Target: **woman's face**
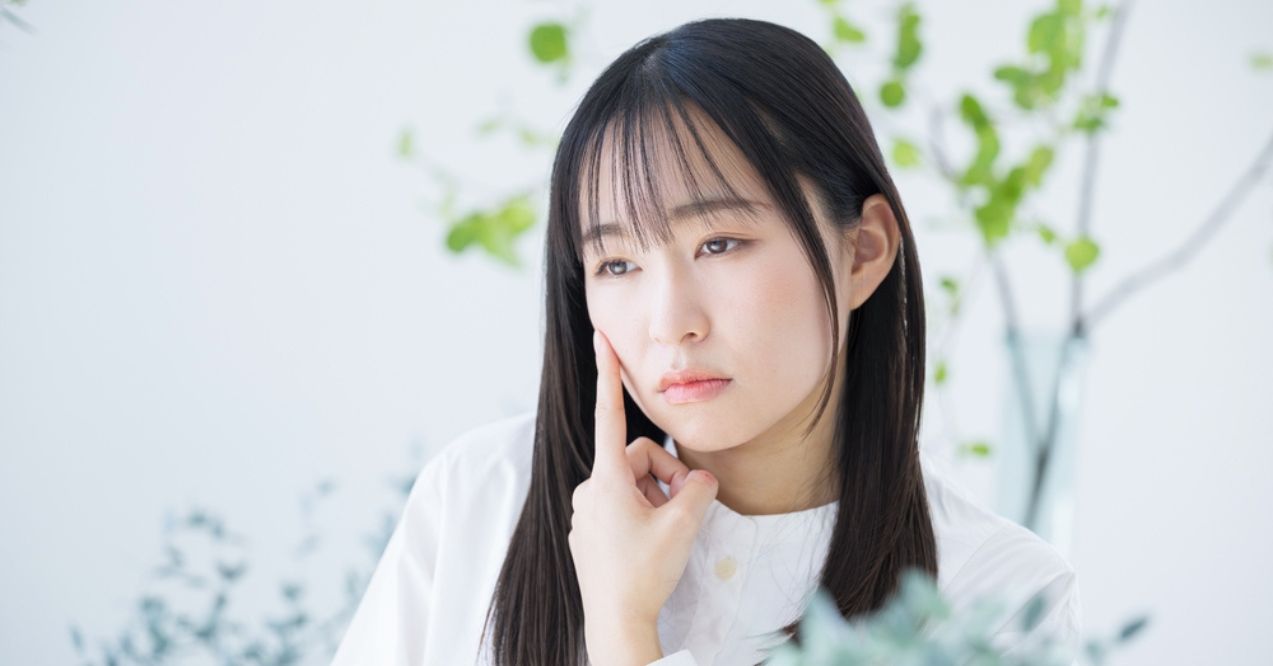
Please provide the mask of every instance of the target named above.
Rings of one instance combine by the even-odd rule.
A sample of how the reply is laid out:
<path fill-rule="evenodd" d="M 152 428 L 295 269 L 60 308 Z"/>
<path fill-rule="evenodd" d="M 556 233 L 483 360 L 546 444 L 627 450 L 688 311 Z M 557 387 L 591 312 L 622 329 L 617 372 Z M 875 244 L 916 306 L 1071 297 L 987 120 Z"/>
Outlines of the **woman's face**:
<path fill-rule="evenodd" d="M 644 251 L 630 235 L 607 235 L 603 252 L 584 242 L 584 267 L 587 305 L 592 325 L 606 335 L 620 360 L 624 387 L 648 417 L 685 448 L 705 452 L 729 449 L 798 422 L 802 428 L 821 394 L 832 350 L 829 316 L 816 274 L 755 171 L 711 123 L 697 125 L 722 172 L 741 197 L 754 203 L 751 221 L 743 210 L 724 205 L 715 207 L 708 227 L 704 216 L 691 213 L 673 221 L 674 240 Z M 852 247 L 835 232 L 807 180 L 800 184 L 820 226 L 835 277 L 840 312 L 839 331 L 843 343 L 849 314 L 847 272 L 852 263 Z M 730 380 L 709 399 L 684 402 L 659 388 L 664 373 L 699 368 Z M 677 170 L 669 167 L 673 154 L 664 149 L 652 168 L 669 211 L 692 200 L 691 192 Z M 609 169 L 603 169 L 597 185 L 600 222 L 617 224 L 630 234 L 631 223 L 621 206 L 623 182 L 611 182 Z M 706 199 L 729 198 L 700 154 L 690 149 L 688 155 Z M 600 164 L 613 164 L 614 152 L 607 141 Z"/>

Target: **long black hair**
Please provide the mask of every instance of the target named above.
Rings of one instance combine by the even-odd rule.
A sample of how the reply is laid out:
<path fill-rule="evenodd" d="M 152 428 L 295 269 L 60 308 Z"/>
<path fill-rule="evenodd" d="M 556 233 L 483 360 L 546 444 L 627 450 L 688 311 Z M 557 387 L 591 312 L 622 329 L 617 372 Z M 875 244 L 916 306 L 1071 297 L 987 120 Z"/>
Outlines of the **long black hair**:
<path fill-rule="evenodd" d="M 690 22 L 637 43 L 606 68 L 582 98 L 558 145 L 551 176 L 545 256 L 546 331 L 529 491 L 500 573 L 486 619 L 495 663 L 503 665 L 586 664 L 583 608 L 568 540 L 574 489 L 589 477 L 594 455 L 595 361 L 581 255 L 581 202 L 587 202 L 589 225 L 596 223 L 596 193 L 602 145 L 611 137 L 616 158 L 605 166 L 623 179 L 632 220 L 653 220 L 651 231 L 636 225 L 643 246 L 650 232 L 666 241 L 670 232 L 650 176 L 647 141 L 680 117 L 721 186 L 734 192 L 705 147 L 690 110 L 714 123 L 758 171 L 801 245 L 824 290 L 835 350 L 844 350 L 843 389 L 835 414 L 834 444 L 839 500 L 835 525 L 819 580 L 847 619 L 881 608 L 898 586 L 903 569 L 916 568 L 937 577 L 936 545 L 923 484 L 917 440 L 925 375 L 925 322 L 921 275 L 909 223 L 867 118 L 847 80 L 819 44 L 794 30 L 757 19 L 717 18 Z M 809 179 L 838 230 L 860 225 L 863 200 L 878 192 L 888 201 L 900 229 L 900 248 L 890 271 L 874 293 L 850 315 L 844 346 L 840 345 L 835 287 L 827 251 L 796 176 Z M 624 391 L 629 441 L 644 436 L 663 443 L 665 435 Z M 685 182 L 698 183 L 676 131 L 669 131 Z M 815 424 L 829 404 L 833 386 L 826 381 Z M 798 640 L 795 619 L 781 630 Z M 830 370 L 836 370 L 841 352 L 835 352 Z"/>

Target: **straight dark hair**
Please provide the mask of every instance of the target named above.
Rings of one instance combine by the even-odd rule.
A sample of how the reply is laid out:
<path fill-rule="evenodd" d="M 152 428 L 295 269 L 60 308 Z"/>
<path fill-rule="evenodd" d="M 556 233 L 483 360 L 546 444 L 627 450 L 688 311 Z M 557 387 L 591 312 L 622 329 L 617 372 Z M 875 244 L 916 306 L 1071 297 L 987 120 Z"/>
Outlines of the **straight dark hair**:
<path fill-rule="evenodd" d="M 546 333 L 529 490 L 495 588 L 482 637 L 490 630 L 493 663 L 504 665 L 587 664 L 582 603 L 568 541 L 574 489 L 589 477 L 594 457 L 594 414 L 597 373 L 585 294 L 580 205 L 587 198 L 589 226 L 595 225 L 601 149 L 608 131 L 613 134 L 616 159 L 606 166 L 624 178 L 627 210 L 644 248 L 651 232 L 663 243 L 671 233 L 650 169 L 650 141 L 660 128 L 669 130 L 680 171 L 695 193 L 698 182 L 673 125 L 674 112 L 685 123 L 720 185 L 734 194 L 692 122 L 691 109 L 714 122 L 758 171 L 800 242 L 821 284 L 833 327 L 832 379 L 840 356 L 837 304 L 829 259 L 808 203 L 798 187 L 797 174 L 810 180 L 838 230 L 860 225 L 863 200 L 879 192 L 888 202 L 900 228 L 900 250 L 886 278 L 848 320 L 842 395 L 835 413 L 836 482 L 839 501 L 835 525 L 819 581 L 847 619 L 880 609 L 895 591 L 906 568 L 937 576 L 937 551 L 921 471 L 917 441 L 925 373 L 925 318 L 921 276 L 909 223 L 866 116 L 847 80 L 820 46 L 795 30 L 760 20 L 719 18 L 691 22 L 641 41 L 617 58 L 589 88 L 565 129 L 553 162 L 546 243 Z M 644 436 L 663 443 L 665 435 L 624 391 L 629 441 Z M 828 380 L 816 411 L 820 419 L 834 388 Z M 797 641 L 797 617 L 780 631 Z"/>

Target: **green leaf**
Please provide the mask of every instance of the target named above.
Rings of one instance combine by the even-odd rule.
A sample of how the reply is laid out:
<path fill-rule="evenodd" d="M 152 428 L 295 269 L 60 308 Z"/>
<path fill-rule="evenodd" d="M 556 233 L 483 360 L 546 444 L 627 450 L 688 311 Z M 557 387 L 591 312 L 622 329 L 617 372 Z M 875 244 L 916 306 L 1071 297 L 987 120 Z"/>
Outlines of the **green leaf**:
<path fill-rule="evenodd" d="M 942 276 L 940 280 L 940 286 L 947 294 L 949 301 L 949 313 L 956 316 L 959 312 L 961 304 L 959 287 L 959 283 L 954 277 L 948 276 Z"/>
<path fill-rule="evenodd" d="M 527 127 L 523 126 L 518 128 L 517 133 L 520 140 L 524 146 L 531 147 L 542 145 L 546 145 L 551 143 L 552 139 Z"/>
<path fill-rule="evenodd" d="M 1044 243 L 1050 245 L 1054 243 L 1057 239 L 1057 235 L 1055 231 L 1045 224 L 1038 223 L 1035 228 Z"/>
<path fill-rule="evenodd" d="M 922 54 L 923 46 L 919 36 L 919 26 L 922 18 L 916 11 L 913 3 L 908 3 L 899 8 L 898 47 L 892 63 L 896 69 L 903 71 L 914 65 Z"/>
<path fill-rule="evenodd" d="M 1064 251 L 1066 261 L 1075 273 L 1081 273 L 1093 264 L 1099 256 L 1099 245 L 1089 237 L 1079 237 L 1067 244 Z"/>
<path fill-rule="evenodd" d="M 1108 111 L 1118 107 L 1120 103 L 1118 98 L 1106 92 L 1101 92 L 1085 96 L 1081 102 L 1072 126 L 1076 129 L 1086 133 L 1092 133 L 1107 126 Z"/>
<path fill-rule="evenodd" d="M 996 133 L 990 129 L 984 129 L 977 132 L 978 150 L 972 161 L 959 180 L 962 185 L 979 185 L 989 188 L 993 187 L 995 183 L 993 171 L 994 162 L 999 152 L 999 141 Z"/>
<path fill-rule="evenodd" d="M 994 78 L 1007 84 L 1012 90 L 1012 98 L 1015 104 L 1020 108 L 1028 110 L 1036 108 L 1040 102 L 1048 98 L 1042 89 L 1040 77 L 1031 71 L 1016 65 L 1004 65 L 995 69 L 993 73 Z"/>
<path fill-rule="evenodd" d="M 446 237 L 446 247 L 455 254 L 461 252 L 477 241 L 480 227 L 485 223 L 485 215 L 479 211 L 468 215 L 452 225 Z"/>
<path fill-rule="evenodd" d="M 1011 169 L 1003 179 L 997 181 L 989 180 L 989 199 L 974 211 L 975 218 L 983 235 L 983 239 L 988 247 L 993 247 L 1008 236 L 1015 218 L 1017 206 L 1024 192 L 1026 185 L 1026 169 L 1019 166 Z"/>
<path fill-rule="evenodd" d="M 408 128 L 404 128 L 399 135 L 397 143 L 397 154 L 403 158 L 410 158 L 414 153 L 412 131 Z"/>
<path fill-rule="evenodd" d="M 1273 53 L 1265 52 L 1257 52 L 1250 55 L 1250 64 L 1252 68 L 1258 71 L 1266 71 L 1273 70 Z"/>
<path fill-rule="evenodd" d="M 1017 86 L 1028 83 L 1032 78 L 1032 74 L 1027 70 L 1021 67 L 1014 65 L 1002 65 L 993 70 L 993 78 Z"/>
<path fill-rule="evenodd" d="M 491 134 L 502 126 L 503 122 L 502 118 L 498 117 L 491 117 L 481 122 L 476 128 L 476 132 L 479 136 L 483 136 Z"/>
<path fill-rule="evenodd" d="M 1071 126 L 1075 129 L 1089 134 L 1102 129 L 1105 125 L 1104 120 L 1098 116 L 1089 116 L 1079 115 Z"/>
<path fill-rule="evenodd" d="M 1043 177 L 1050 166 L 1054 158 L 1054 151 L 1052 147 L 1044 145 L 1045 146 L 1037 146 L 1031 153 L 1025 167 L 1025 176 L 1027 181 L 1031 186 L 1038 187 L 1041 183 Z"/>
<path fill-rule="evenodd" d="M 1103 4 L 1096 9 L 1093 15 L 1094 20 L 1101 21 L 1109 17 L 1112 13 L 1112 7 L 1107 4 Z"/>
<path fill-rule="evenodd" d="M 903 138 L 894 138 L 893 148 L 892 152 L 893 160 L 899 167 L 906 168 L 917 166 L 920 162 L 920 152 L 918 147 L 912 142 Z"/>
<path fill-rule="evenodd" d="M 563 60 L 568 56 L 567 31 L 563 24 L 556 22 L 547 22 L 536 25 L 532 30 L 529 37 L 529 43 L 532 54 L 539 62 L 547 64 Z"/>
<path fill-rule="evenodd" d="M 947 379 L 947 363 L 943 360 L 938 362 L 935 368 L 934 379 L 935 384 L 939 386 L 944 384 Z"/>
<path fill-rule="evenodd" d="M 1027 49 L 1029 53 L 1034 54 L 1051 51 L 1059 39 L 1062 27 L 1061 16 L 1053 13 L 1047 13 L 1035 17 L 1030 24 L 1027 37 Z"/>
<path fill-rule="evenodd" d="M 904 103 L 906 94 L 905 89 L 901 81 L 897 79 L 891 79 L 882 85 L 879 92 L 881 102 L 887 107 L 892 108 L 900 107 Z"/>
<path fill-rule="evenodd" d="M 1001 197 L 992 197 L 991 200 L 975 209 L 974 216 L 985 243 L 987 247 L 994 247 L 1002 240 L 1008 236 L 1015 209 Z"/>
<path fill-rule="evenodd" d="M 960 450 L 966 454 L 984 458 L 990 456 L 991 452 L 991 448 L 989 444 L 983 440 L 978 440 L 964 443 Z"/>
<path fill-rule="evenodd" d="M 866 34 L 860 27 L 850 22 L 843 15 L 836 15 L 833 21 L 833 31 L 837 40 L 849 43 L 862 43 L 866 41 Z"/>
<path fill-rule="evenodd" d="M 1000 151 L 1000 144 L 997 132 L 982 106 L 974 95 L 966 93 L 961 96 L 959 104 L 959 114 L 962 120 L 973 129 L 977 142 L 977 151 L 971 163 L 965 170 L 960 179 L 960 184 L 991 186 L 994 182 L 993 165 Z"/>
<path fill-rule="evenodd" d="M 509 265 L 518 266 L 519 262 L 514 250 L 514 243 L 519 236 L 533 225 L 535 217 L 528 198 L 522 195 L 510 199 L 495 211 L 476 211 L 467 215 L 453 226 L 447 236 L 447 247 L 457 253 L 477 244 L 493 257 Z"/>
<path fill-rule="evenodd" d="M 989 120 L 984 111 L 983 107 L 979 101 L 975 96 L 967 93 L 961 96 L 959 108 L 960 116 L 963 120 L 974 128 L 979 128 L 989 124 Z"/>

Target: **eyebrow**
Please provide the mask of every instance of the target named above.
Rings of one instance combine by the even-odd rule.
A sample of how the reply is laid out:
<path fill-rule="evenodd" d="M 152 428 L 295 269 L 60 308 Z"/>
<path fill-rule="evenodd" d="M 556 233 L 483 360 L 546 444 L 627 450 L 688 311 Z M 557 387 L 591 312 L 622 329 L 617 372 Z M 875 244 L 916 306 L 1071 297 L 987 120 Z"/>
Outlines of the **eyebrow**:
<path fill-rule="evenodd" d="M 670 214 L 671 221 L 681 221 L 715 212 L 727 210 L 745 210 L 752 213 L 758 208 L 768 208 L 766 204 L 754 201 L 729 197 L 716 197 L 718 198 L 698 199 L 675 207 Z M 617 236 L 623 238 L 628 238 L 629 234 L 624 226 L 613 222 L 607 222 L 590 228 L 582 235 L 582 244 L 587 245 L 602 237 L 609 236 Z"/>

